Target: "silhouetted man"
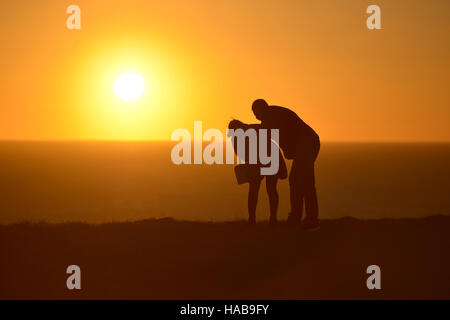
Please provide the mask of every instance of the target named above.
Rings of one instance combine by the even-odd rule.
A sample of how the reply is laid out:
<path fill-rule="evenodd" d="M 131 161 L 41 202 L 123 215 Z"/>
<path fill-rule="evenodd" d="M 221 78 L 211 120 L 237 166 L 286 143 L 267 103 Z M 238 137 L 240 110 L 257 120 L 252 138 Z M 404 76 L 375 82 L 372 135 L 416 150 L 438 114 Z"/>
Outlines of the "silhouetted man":
<path fill-rule="evenodd" d="M 278 106 L 269 106 L 266 101 L 262 99 L 258 99 L 253 102 L 252 109 L 257 119 L 261 120 L 263 128 L 272 129 L 279 129 L 279 143 L 284 155 L 288 159 L 293 159 L 292 165 L 289 177 L 290 191 L 291 211 L 288 218 L 288 223 L 301 223 L 303 208 L 303 202 L 305 205 L 306 216 L 302 224 L 303 229 L 313 229 L 319 227 L 318 216 L 318 203 L 315 185 L 314 164 L 320 148 L 320 142 L 319 137 L 314 130 L 310 127 L 294 112 L 286 108 Z"/>

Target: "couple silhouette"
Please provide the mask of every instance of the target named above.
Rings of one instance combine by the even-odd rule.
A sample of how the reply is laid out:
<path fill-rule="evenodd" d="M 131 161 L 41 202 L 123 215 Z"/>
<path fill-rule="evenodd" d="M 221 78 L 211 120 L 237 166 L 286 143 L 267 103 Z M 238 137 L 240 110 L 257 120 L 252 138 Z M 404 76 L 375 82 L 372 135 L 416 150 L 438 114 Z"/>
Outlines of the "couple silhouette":
<path fill-rule="evenodd" d="M 276 225 L 279 199 L 277 188 L 278 180 L 287 178 L 287 168 L 284 158 L 293 160 L 289 176 L 291 213 L 289 213 L 287 223 L 294 225 L 298 225 L 305 230 L 319 229 L 317 194 L 315 184 L 314 164 L 320 150 L 320 139 L 316 132 L 309 126 L 294 112 L 284 107 L 269 105 L 262 99 L 256 99 L 252 105 L 252 110 L 256 118 L 262 122 L 258 124 L 247 124 L 237 120 L 232 120 L 229 124 L 228 128 L 233 130 L 240 129 L 244 130 L 253 129 L 258 133 L 258 129 L 279 129 L 279 145 L 276 149 L 279 153 L 279 168 L 277 173 L 265 176 L 261 174 L 260 168 L 264 165 L 259 162 L 255 164 L 248 164 L 249 147 L 246 140 L 245 164 L 239 165 L 234 169 L 239 182 L 239 171 L 244 170 L 246 177 L 245 182 L 249 183 L 248 203 L 249 225 L 256 225 L 256 209 L 261 182 L 266 176 L 266 188 L 269 199 L 270 209 L 270 217 L 269 222 L 272 226 Z M 232 142 L 236 154 L 238 155 L 237 144 L 233 137 Z M 302 221 L 303 207 L 305 207 L 305 217 Z M 259 135 L 257 135 L 257 146 L 259 147 Z"/>

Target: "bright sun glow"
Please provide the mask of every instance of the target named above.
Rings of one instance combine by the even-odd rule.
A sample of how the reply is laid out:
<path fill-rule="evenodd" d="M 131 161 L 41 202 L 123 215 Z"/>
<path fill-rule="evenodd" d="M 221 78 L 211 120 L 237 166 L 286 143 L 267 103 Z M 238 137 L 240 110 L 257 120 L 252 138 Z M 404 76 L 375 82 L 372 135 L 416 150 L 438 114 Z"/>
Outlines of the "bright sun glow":
<path fill-rule="evenodd" d="M 144 82 L 143 78 L 139 75 L 134 73 L 124 73 L 117 78 L 114 85 L 114 89 L 117 96 L 121 99 L 126 101 L 130 101 L 135 100 L 142 96 L 144 92 Z"/>

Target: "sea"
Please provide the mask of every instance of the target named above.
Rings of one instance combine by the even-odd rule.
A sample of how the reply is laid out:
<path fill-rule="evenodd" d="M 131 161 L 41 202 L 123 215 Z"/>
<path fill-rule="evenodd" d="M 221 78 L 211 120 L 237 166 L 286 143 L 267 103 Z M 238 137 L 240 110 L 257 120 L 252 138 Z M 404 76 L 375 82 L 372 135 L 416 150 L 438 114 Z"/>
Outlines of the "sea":
<path fill-rule="evenodd" d="M 171 159 L 172 142 L 120 142 L 80 141 L 60 142 L 2 141 L 0 145 L 0 224 L 27 222 L 71 222 L 106 223 L 170 217 L 179 220 L 204 221 L 230 221 L 247 219 L 247 202 L 248 184 L 238 185 L 234 173 L 234 165 L 174 164 Z M 450 214 L 450 143 L 353 143 L 323 142 L 316 164 L 316 185 L 318 191 L 320 218 L 329 219 L 352 217 L 359 219 L 410 218 Z M 285 219 L 290 209 L 288 179 L 279 181 L 278 188 L 280 199 L 278 214 L 280 220 Z M 268 219 L 269 209 L 264 181 L 261 186 L 257 211 L 257 219 L 263 221 Z M 288 168 L 292 162 L 287 160 Z"/>

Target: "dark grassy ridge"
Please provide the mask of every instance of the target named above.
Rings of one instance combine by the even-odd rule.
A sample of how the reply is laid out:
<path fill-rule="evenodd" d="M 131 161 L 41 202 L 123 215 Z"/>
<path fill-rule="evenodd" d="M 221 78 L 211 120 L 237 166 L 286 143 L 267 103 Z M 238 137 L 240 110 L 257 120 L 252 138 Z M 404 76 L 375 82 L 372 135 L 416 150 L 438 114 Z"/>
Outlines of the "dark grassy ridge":
<path fill-rule="evenodd" d="M 450 216 L 436 216 L 422 219 L 380 220 L 358 220 L 351 218 L 323 221 L 321 230 L 306 233 L 282 224 L 273 230 L 263 223 L 251 229 L 244 222 L 212 223 L 176 221 L 169 219 L 95 225 L 79 223 L 57 224 L 20 224 L 0 226 L 0 298 L 114 299 L 118 298 L 161 299 L 306 299 L 327 298 L 381 299 L 394 298 L 450 298 Z M 82 270 L 82 291 L 66 290 L 66 267 L 72 264 L 78 264 Z M 366 267 L 374 263 L 381 267 L 382 291 L 369 291 L 366 287 Z"/>

